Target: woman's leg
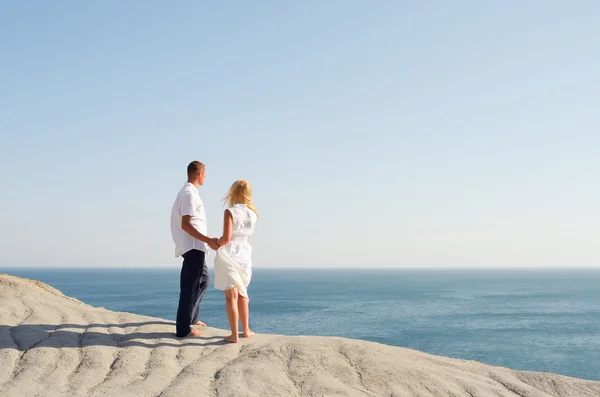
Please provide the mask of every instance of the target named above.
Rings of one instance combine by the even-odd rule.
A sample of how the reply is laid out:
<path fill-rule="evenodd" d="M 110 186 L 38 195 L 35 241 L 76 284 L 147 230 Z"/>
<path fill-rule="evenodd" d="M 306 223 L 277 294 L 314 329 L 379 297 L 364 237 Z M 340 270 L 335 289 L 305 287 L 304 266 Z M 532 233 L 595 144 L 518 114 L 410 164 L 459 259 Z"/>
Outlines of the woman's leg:
<path fill-rule="evenodd" d="M 238 306 L 239 314 L 242 325 L 243 332 L 243 336 L 247 338 L 253 336 L 254 332 L 251 331 L 249 327 L 249 299 L 241 295 L 238 295 Z"/>
<path fill-rule="evenodd" d="M 226 310 L 232 334 L 228 337 L 226 339 L 227 342 L 236 343 L 238 342 L 238 294 L 237 286 L 233 288 L 225 291 L 226 303 Z"/>

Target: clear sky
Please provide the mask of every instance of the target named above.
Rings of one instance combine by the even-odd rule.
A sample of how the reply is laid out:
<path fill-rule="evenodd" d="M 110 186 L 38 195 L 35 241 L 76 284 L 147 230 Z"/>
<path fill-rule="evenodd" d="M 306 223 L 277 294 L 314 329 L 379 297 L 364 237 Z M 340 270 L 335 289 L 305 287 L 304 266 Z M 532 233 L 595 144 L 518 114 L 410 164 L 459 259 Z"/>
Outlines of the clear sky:
<path fill-rule="evenodd" d="M 207 210 L 210 235 L 221 233 L 223 207 L 219 200 L 233 181 L 243 177 L 253 183 L 255 203 L 261 214 L 254 238 L 254 266 L 599 266 L 600 258 L 600 1 L 479 1 L 232 1 L 228 2 L 100 1 L 24 1 L 3 2 L 0 9 L 0 266 L 177 266 L 169 229 L 170 206 L 186 178 L 184 169 L 192 159 L 207 164 L 206 184 L 199 189 Z"/>

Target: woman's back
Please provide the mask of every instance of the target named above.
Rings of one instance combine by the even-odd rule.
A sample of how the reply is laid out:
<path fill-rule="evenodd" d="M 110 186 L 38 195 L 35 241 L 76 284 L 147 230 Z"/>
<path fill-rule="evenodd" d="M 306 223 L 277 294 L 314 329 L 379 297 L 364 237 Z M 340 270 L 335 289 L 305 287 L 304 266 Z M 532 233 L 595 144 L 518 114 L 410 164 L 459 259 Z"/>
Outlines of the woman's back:
<path fill-rule="evenodd" d="M 253 233 L 256 225 L 257 216 L 255 212 L 243 204 L 235 204 L 228 209 L 232 216 L 232 232 L 231 241 L 221 248 L 229 259 L 246 270 L 252 266 L 252 248 L 248 240 Z"/>
<path fill-rule="evenodd" d="M 256 224 L 257 217 L 256 213 L 247 206 L 243 204 L 235 204 L 227 210 L 231 212 L 233 220 L 232 235 L 232 240 L 247 240 L 248 237 L 253 234 Z"/>

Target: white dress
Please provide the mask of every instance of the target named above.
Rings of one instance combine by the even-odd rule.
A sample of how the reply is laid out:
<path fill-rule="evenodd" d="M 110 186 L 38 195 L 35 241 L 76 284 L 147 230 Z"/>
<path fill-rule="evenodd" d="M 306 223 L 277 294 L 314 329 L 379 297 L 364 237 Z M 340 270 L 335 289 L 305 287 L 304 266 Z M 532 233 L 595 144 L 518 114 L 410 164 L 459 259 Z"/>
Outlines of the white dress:
<path fill-rule="evenodd" d="M 256 213 L 243 204 L 234 204 L 229 210 L 232 216 L 233 220 L 232 236 L 230 242 L 220 247 L 217 251 L 214 263 L 214 287 L 219 290 L 227 290 L 237 286 L 239 294 L 247 298 L 248 297 L 247 288 L 250 282 L 252 274 L 252 259 L 251 261 L 252 248 L 248 240 L 253 233 L 255 228 L 257 217 Z"/>

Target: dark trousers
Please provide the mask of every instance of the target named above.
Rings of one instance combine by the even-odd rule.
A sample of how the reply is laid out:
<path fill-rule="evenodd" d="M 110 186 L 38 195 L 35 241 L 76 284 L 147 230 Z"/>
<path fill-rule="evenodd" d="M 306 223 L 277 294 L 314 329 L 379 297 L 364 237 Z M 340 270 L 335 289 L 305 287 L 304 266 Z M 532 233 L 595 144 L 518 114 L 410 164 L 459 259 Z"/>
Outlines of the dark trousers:
<path fill-rule="evenodd" d="M 184 337 L 192 331 L 190 325 L 198 320 L 199 308 L 201 300 L 209 285 L 210 278 L 205 261 L 205 252 L 193 249 L 182 255 L 184 259 L 181 272 L 180 281 L 180 294 L 176 322 L 176 333 L 177 337 Z"/>

